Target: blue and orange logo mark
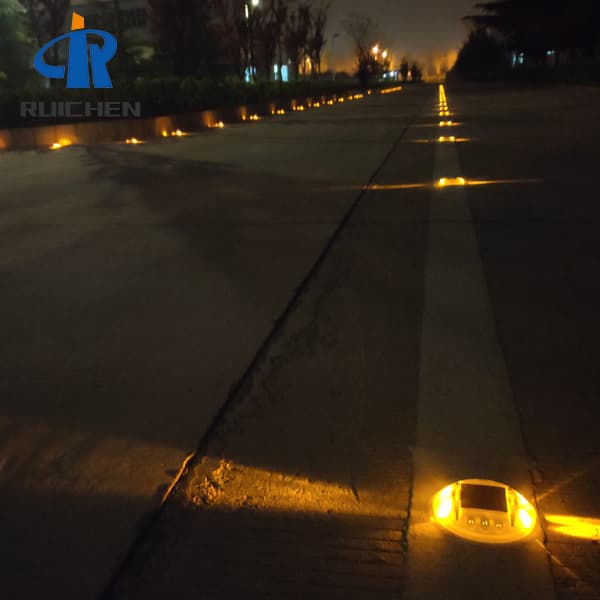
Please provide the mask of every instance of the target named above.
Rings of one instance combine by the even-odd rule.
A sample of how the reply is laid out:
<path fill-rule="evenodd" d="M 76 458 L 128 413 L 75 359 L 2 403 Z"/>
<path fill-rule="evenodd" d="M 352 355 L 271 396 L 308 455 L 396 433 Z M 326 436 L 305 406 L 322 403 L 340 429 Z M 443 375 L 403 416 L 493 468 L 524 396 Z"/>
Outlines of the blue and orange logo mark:
<path fill-rule="evenodd" d="M 112 82 L 106 66 L 115 55 L 117 50 L 117 40 L 113 35 L 104 31 L 92 29 L 85 29 L 85 19 L 80 15 L 73 12 L 71 31 L 52 40 L 43 46 L 36 55 L 34 61 L 34 67 L 42 76 L 52 79 L 65 79 L 66 74 L 66 87 L 74 89 L 103 88 L 112 88 Z M 48 50 L 56 44 L 65 39 L 69 39 L 69 51 L 67 67 L 63 66 L 48 65 L 44 60 L 44 56 Z M 88 35 L 92 35 L 102 38 L 103 46 L 88 42 Z"/>

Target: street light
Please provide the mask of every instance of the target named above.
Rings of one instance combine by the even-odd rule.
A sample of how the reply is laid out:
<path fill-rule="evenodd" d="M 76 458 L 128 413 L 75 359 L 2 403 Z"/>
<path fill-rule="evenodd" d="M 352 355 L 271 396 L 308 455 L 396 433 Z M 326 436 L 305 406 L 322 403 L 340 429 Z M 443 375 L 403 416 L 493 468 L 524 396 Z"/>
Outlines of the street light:
<path fill-rule="evenodd" d="M 380 48 L 378 44 L 377 43 L 374 47 L 373 45 L 372 52 L 375 57 L 376 56 L 379 54 Z"/>

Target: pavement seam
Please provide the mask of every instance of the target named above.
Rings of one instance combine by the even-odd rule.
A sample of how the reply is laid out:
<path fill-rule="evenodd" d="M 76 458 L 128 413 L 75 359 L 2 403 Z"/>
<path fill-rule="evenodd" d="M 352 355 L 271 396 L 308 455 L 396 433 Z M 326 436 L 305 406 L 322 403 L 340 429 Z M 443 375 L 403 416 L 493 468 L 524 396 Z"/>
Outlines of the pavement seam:
<path fill-rule="evenodd" d="M 174 492 L 180 485 L 191 468 L 195 466 L 204 454 L 219 426 L 231 408 L 235 405 L 240 393 L 268 353 L 273 343 L 278 337 L 309 287 L 310 283 L 317 275 L 355 213 L 364 198 L 368 196 L 370 187 L 376 180 L 391 158 L 398 149 L 407 132 L 414 124 L 427 105 L 426 100 L 418 111 L 410 118 L 391 147 L 350 206 L 325 244 L 317 258 L 293 293 L 288 303 L 261 344 L 240 378 L 231 388 L 229 393 L 201 439 L 196 450 L 185 459 L 186 464 L 179 471 L 177 476 L 171 483 L 160 504 L 143 519 L 141 527 L 123 558 L 115 567 L 104 588 L 98 596 L 98 600 L 113 600 L 118 583 L 158 521 Z"/>

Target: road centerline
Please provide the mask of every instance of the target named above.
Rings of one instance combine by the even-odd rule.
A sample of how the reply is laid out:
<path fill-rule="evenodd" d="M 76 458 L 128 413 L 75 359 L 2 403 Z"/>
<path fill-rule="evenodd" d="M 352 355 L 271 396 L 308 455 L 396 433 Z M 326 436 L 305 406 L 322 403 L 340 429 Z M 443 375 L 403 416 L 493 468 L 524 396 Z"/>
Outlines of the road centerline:
<path fill-rule="evenodd" d="M 417 444 L 414 450 L 414 482 L 408 538 L 409 552 L 406 600 L 476 597 L 547 600 L 554 597 L 547 556 L 543 547 L 534 540 L 511 546 L 481 546 L 447 535 L 431 519 L 431 499 L 435 493 L 453 481 L 470 478 L 494 479 L 515 487 L 532 500 L 533 494 L 527 459 L 504 360 L 497 337 L 493 315 L 465 190 L 460 187 L 432 190 L 421 345 L 420 387 L 417 412 Z M 447 144 L 437 144 L 433 181 L 461 174 L 456 148 Z M 541 534 L 539 528 L 535 535 L 539 541 Z"/>

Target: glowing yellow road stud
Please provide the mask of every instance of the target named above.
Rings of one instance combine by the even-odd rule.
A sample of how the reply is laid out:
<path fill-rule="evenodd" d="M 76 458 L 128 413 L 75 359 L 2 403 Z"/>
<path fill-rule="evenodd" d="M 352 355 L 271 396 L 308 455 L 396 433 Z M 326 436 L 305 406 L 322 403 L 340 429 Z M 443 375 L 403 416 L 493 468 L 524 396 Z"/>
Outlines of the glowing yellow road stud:
<path fill-rule="evenodd" d="M 59 150 L 72 144 L 72 140 L 65 138 L 61 138 L 56 142 L 52 144 L 49 148 L 51 150 Z"/>
<path fill-rule="evenodd" d="M 454 178 L 440 178 L 436 185 L 438 188 L 453 187 L 458 187 L 466 185 L 466 180 L 462 177 L 456 177 Z"/>
<path fill-rule="evenodd" d="M 437 493 L 433 501 L 433 515 L 436 522 L 456 536 L 472 541 L 491 544 L 502 544 L 515 542 L 527 538 L 535 529 L 537 518 L 535 510 L 522 494 L 504 484 L 489 480 L 472 479 L 457 482 L 447 486 Z"/>

